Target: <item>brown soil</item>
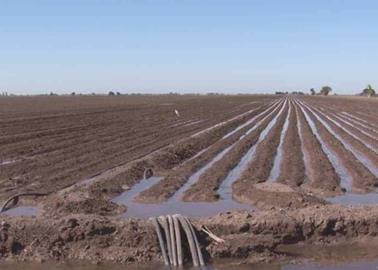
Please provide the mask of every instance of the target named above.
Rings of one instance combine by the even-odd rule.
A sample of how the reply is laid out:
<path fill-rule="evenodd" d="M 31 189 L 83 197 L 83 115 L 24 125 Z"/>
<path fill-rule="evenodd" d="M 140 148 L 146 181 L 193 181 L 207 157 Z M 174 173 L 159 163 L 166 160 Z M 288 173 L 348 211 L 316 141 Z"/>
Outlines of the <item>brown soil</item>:
<path fill-rule="evenodd" d="M 325 117 L 317 111 L 316 111 L 323 121 L 324 121 L 330 126 L 333 131 L 337 134 L 347 143 L 355 149 L 361 153 L 370 160 L 378 167 L 378 155 L 373 151 L 361 142 L 357 140 L 350 135 L 339 127 L 334 123 Z"/>
<path fill-rule="evenodd" d="M 0 121 L 2 126 L 0 136 L 0 160 L 20 160 L 17 162 L 2 166 L 0 173 L 0 199 L 6 194 L 22 190 L 37 189 L 49 192 L 58 190 L 109 168 L 129 162 L 208 127 L 257 107 L 265 102 L 271 101 L 272 97 L 236 97 L 160 96 L 82 97 L 56 97 L 4 98 L 0 100 L 1 108 Z M 195 125 L 170 127 L 180 121 L 193 120 L 205 120 Z M 181 116 L 179 120 L 174 113 L 174 109 L 179 109 Z M 253 100 L 259 102 L 246 106 L 239 107 Z"/>
<path fill-rule="evenodd" d="M 327 144 L 330 149 L 336 153 L 340 160 L 348 171 L 351 176 L 353 180 L 353 188 L 357 191 L 371 191 L 375 189 L 375 186 L 378 180 L 373 174 L 358 161 L 352 153 L 348 150 L 331 134 L 328 131 L 315 117 L 306 107 L 305 109 L 315 124 L 318 131 L 320 135 Z"/>
<path fill-rule="evenodd" d="M 172 170 L 164 178 L 161 182 L 153 186 L 149 189 L 141 193 L 136 199 L 137 201 L 142 202 L 150 202 L 148 203 L 166 201 L 170 197 L 183 185 L 192 174 L 203 166 L 207 163 L 218 154 L 226 148 L 237 141 L 247 130 L 251 128 L 260 117 L 258 117 L 254 122 L 241 129 L 230 136 L 224 139 L 218 141 L 209 147 L 210 148 L 197 157 L 193 159 L 183 163 Z M 267 108 L 262 109 L 257 111 L 252 115 L 249 116 L 254 116 L 261 112 Z M 266 112 L 267 114 L 271 109 Z"/>
<path fill-rule="evenodd" d="M 280 169 L 280 173 L 277 181 L 288 184 L 288 185 L 297 186 L 301 185 L 305 180 L 305 172 L 304 161 L 302 151 L 300 138 L 298 132 L 297 122 L 297 118 L 294 105 L 292 104 L 291 112 L 289 118 L 289 122 L 288 127 L 283 143 L 283 150 L 282 161 Z"/>
<path fill-rule="evenodd" d="M 234 193 L 234 198 L 238 201 L 250 204 L 259 209 L 264 209 L 269 210 L 277 208 L 284 209 L 284 208 L 295 209 L 316 205 L 324 205 L 327 203 L 325 201 L 319 198 L 307 193 L 301 189 L 278 183 L 271 183 L 263 182 L 265 183 L 254 184 L 248 188 L 248 193 L 244 192 Z"/>
<path fill-rule="evenodd" d="M 253 201 L 253 191 L 255 191 L 254 184 L 263 182 L 267 181 L 271 171 L 276 153 L 280 140 L 281 131 L 285 121 L 286 116 L 288 111 L 287 105 L 282 114 L 278 117 L 277 121 L 273 127 L 269 132 L 263 141 L 258 144 L 253 158 L 248 165 L 241 178 L 235 181 L 232 186 L 233 197 L 238 201 L 245 202 L 249 202 Z M 270 204 L 273 202 L 267 202 Z"/>
<path fill-rule="evenodd" d="M 344 118 L 342 114 L 337 115 L 335 112 L 328 110 L 324 110 L 322 111 L 326 113 L 330 116 L 346 129 L 350 132 L 376 148 L 378 148 L 378 138 L 378 133 L 375 133 L 368 129 L 353 122 L 352 122 L 348 119 Z M 353 126 L 348 125 L 345 123 L 336 118 L 335 115 L 344 120 L 347 122 L 350 122 Z M 362 132 L 360 131 L 363 131 L 372 136 L 377 138 L 377 139 L 374 139 L 368 136 Z"/>
<path fill-rule="evenodd" d="M 281 209 L 258 212 L 236 212 L 217 215 L 211 218 L 192 220 L 198 230 L 201 225 L 206 225 L 214 233 L 225 240 L 225 244 L 220 244 L 213 241 L 204 234 L 200 233 L 199 240 L 205 254 L 207 261 L 215 261 L 222 258 L 236 258 L 240 261 L 257 261 L 266 260 L 273 257 L 277 260 L 288 259 L 280 251 L 282 246 L 299 243 L 330 245 L 354 242 L 361 240 L 375 241 L 378 234 L 378 207 L 357 207 L 349 208 L 337 206 L 315 206 L 302 209 L 288 210 Z M 162 261 L 157 239 L 152 224 L 147 221 L 139 220 L 122 220 L 96 216 L 68 215 L 64 218 L 54 219 L 10 218 L 1 221 L 0 236 L 0 256 L 9 260 L 27 260 L 34 261 L 80 259 L 96 262 L 109 261 L 122 263 L 143 262 L 157 262 Z"/>
<path fill-rule="evenodd" d="M 205 173 L 200 176 L 197 182 L 188 189 L 185 193 L 182 199 L 185 201 L 215 201 L 219 199 L 219 195 L 217 191 L 219 185 L 226 177 L 231 170 L 239 163 L 242 158 L 248 151 L 257 141 L 260 134 L 274 117 L 274 115 L 271 115 L 262 122 L 261 125 L 237 143 L 227 154 L 227 155 L 220 160 L 214 163 L 213 166 L 206 170 Z M 278 110 L 283 106 L 281 105 Z"/>
<path fill-rule="evenodd" d="M 298 120 L 300 124 L 302 135 L 302 145 L 308 159 L 306 161 L 306 170 L 309 181 L 305 181 L 305 185 L 311 187 L 309 188 L 314 189 L 320 194 L 324 194 L 340 193 L 341 189 L 339 185 L 340 180 L 332 165 L 323 151 L 319 142 L 316 137 L 312 132 L 310 127 L 305 118 L 303 112 L 299 108 L 297 104 L 295 104 L 295 109 L 298 114 Z"/>

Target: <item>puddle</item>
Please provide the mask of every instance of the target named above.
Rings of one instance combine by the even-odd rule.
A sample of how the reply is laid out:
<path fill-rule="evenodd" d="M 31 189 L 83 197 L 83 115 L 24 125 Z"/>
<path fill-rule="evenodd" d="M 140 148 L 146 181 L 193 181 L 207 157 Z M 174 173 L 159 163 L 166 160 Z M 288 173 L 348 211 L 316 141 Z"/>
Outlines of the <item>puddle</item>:
<path fill-rule="evenodd" d="M 373 192 L 375 193 L 358 194 L 354 193 L 348 193 L 330 198 L 325 199 L 331 203 L 335 204 L 348 205 L 373 205 L 378 204 L 378 192 Z"/>
<path fill-rule="evenodd" d="M 276 181 L 279 176 L 282 160 L 283 150 L 283 146 L 285 135 L 286 135 L 289 124 L 289 119 L 292 109 L 290 101 L 289 104 L 289 108 L 287 116 L 281 133 L 279 146 L 278 146 L 276 155 L 274 159 L 273 167 L 271 171 L 270 175 L 267 181 L 270 182 Z"/>
<path fill-rule="evenodd" d="M 303 104 L 309 111 L 313 113 L 313 114 L 317 119 L 328 131 L 330 133 L 339 141 L 340 141 L 342 145 L 354 155 L 358 161 L 362 163 L 373 175 L 378 176 L 378 167 L 376 166 L 368 159 L 362 154 L 358 151 L 357 151 L 334 131 L 317 113 L 308 106 L 304 104 Z"/>
<path fill-rule="evenodd" d="M 119 196 L 111 200 L 118 204 L 122 204 L 127 206 L 127 211 L 121 216 L 127 218 L 143 218 L 145 219 L 154 216 L 173 214 L 181 214 L 190 217 L 201 217 L 212 216 L 219 213 L 234 210 L 249 210 L 253 209 L 250 205 L 240 204 L 231 200 L 222 200 L 215 202 L 187 202 L 179 201 L 184 192 L 194 183 L 198 180 L 199 176 L 203 173 L 217 161 L 223 157 L 231 148 L 231 146 L 224 150 L 215 158 L 205 166 L 198 171 L 189 178 L 186 184 L 181 187 L 168 201 L 156 204 L 133 202 L 134 198 L 141 192 L 148 189 L 162 180 L 162 177 L 151 177 L 150 179 L 142 180 L 131 188 L 131 190 L 125 192 Z"/>
<path fill-rule="evenodd" d="M 242 158 L 236 167 L 231 170 L 230 172 L 221 184 L 219 188 L 218 193 L 222 199 L 227 200 L 232 200 L 232 185 L 236 180 L 240 178 L 242 173 L 246 168 L 249 163 L 252 159 L 256 150 L 257 145 L 265 138 L 276 122 L 278 118 L 282 113 L 286 105 L 287 100 L 285 100 L 283 105 L 280 110 L 267 126 L 261 133 L 258 140 L 248 151 Z M 255 125 L 254 129 L 258 127 L 263 121 L 276 111 L 277 107 L 276 109 L 266 116 Z"/>
<path fill-rule="evenodd" d="M 119 204 L 130 205 L 128 204 L 132 203 L 134 198 L 140 193 L 161 181 L 164 177 L 158 177 L 154 176 L 149 178 L 140 180 L 137 184 L 133 185 L 131 189 L 122 193 L 122 194 L 112 199 L 112 202 Z"/>
<path fill-rule="evenodd" d="M 222 151 L 218 154 L 209 162 L 204 166 L 192 175 L 191 175 L 187 181 L 170 199 L 171 200 L 175 201 L 179 201 L 183 195 L 191 186 L 197 182 L 200 176 L 216 162 L 223 158 L 230 150 L 235 144 L 236 143 L 234 143 Z"/>
<path fill-rule="evenodd" d="M 2 215 L 15 216 L 38 216 L 40 212 L 38 208 L 37 207 L 27 206 L 18 206 L 20 207 L 15 207 L 5 211 L 1 213 Z"/>
<path fill-rule="evenodd" d="M 341 163 L 338 157 L 328 148 L 323 140 L 320 136 L 314 123 L 303 107 L 304 106 L 300 101 L 296 101 L 301 110 L 304 115 L 307 122 L 312 132 L 318 140 L 320 143 L 321 147 L 323 151 L 326 155 L 334 168 L 340 179 L 340 186 L 348 191 L 351 191 L 352 187 L 352 183 L 351 178 L 346 169 Z"/>

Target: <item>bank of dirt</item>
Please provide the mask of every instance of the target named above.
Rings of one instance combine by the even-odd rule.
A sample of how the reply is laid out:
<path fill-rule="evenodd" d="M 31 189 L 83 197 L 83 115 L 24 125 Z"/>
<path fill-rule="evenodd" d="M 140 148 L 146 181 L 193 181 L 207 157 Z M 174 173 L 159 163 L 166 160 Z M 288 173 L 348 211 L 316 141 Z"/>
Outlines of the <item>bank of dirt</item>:
<path fill-rule="evenodd" d="M 215 242 L 199 231 L 199 240 L 206 258 L 207 262 L 225 258 L 233 258 L 242 261 L 258 261 L 283 258 L 277 247 L 297 243 L 320 244 L 324 245 L 364 240 L 376 241 L 378 232 L 378 207 L 360 207 L 322 206 L 318 205 L 311 207 L 293 210 L 278 209 L 258 212 L 230 212 L 214 216 L 210 218 L 192 219 L 193 223 L 198 230 L 205 224 L 215 235 L 225 240 L 223 244 Z M 148 262 L 162 262 L 160 250 L 153 226 L 148 220 L 126 220 L 88 215 L 68 215 L 62 218 L 52 219 L 37 218 L 5 217 L 1 216 L 0 241 L 0 259 L 5 260 L 70 260 L 75 259 L 88 260 L 94 262 L 114 262 L 125 263 Z"/>

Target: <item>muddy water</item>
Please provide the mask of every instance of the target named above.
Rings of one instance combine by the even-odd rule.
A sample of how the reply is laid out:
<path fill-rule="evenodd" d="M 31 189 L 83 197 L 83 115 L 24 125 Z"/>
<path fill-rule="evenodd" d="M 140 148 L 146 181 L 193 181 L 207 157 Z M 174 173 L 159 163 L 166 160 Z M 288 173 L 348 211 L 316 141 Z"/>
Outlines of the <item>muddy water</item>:
<path fill-rule="evenodd" d="M 256 150 L 258 144 L 263 141 L 269 132 L 273 127 L 277 121 L 278 117 L 282 114 L 287 102 L 286 99 L 283 105 L 277 114 L 267 126 L 261 133 L 258 140 L 255 145 L 251 147 L 248 151 L 242 158 L 236 167 L 232 169 L 225 179 L 221 184 L 219 188 L 218 193 L 223 200 L 232 200 L 232 185 L 236 180 L 240 178 L 242 174 L 246 167 L 252 159 Z M 273 113 L 277 110 L 274 110 L 269 114 L 262 119 L 259 123 L 261 123 Z M 254 127 L 257 128 L 257 125 Z"/>
<path fill-rule="evenodd" d="M 328 148 L 323 140 L 320 136 L 315 125 L 315 124 L 307 113 L 304 109 L 302 103 L 298 101 L 297 103 L 299 107 L 303 113 L 308 124 L 309 125 L 312 132 L 318 140 L 320 143 L 323 151 L 326 155 L 334 168 L 336 172 L 339 176 L 340 180 L 341 181 L 340 186 L 344 188 L 348 191 L 351 191 L 352 187 L 352 183 L 351 178 L 346 169 L 341 163 L 337 155 L 336 155 Z"/>
<path fill-rule="evenodd" d="M 190 177 L 186 183 L 167 201 L 159 204 L 141 203 L 134 201 L 135 197 L 141 192 L 148 189 L 163 179 L 161 178 L 154 178 L 142 180 L 131 188 L 131 190 L 125 192 L 119 196 L 114 198 L 112 201 L 118 204 L 122 204 L 127 206 L 127 211 L 122 216 L 124 217 L 143 218 L 147 218 L 154 216 L 179 213 L 191 217 L 202 217 L 211 216 L 223 212 L 234 210 L 252 210 L 253 208 L 249 205 L 233 201 L 232 196 L 230 195 L 221 196 L 221 200 L 214 202 L 185 202 L 181 201 L 182 195 L 195 183 L 196 183 L 201 175 L 216 162 L 225 156 L 235 144 L 233 144 L 226 148 L 208 163 Z M 279 107 L 276 108 L 261 120 L 253 127 L 249 130 L 240 139 L 248 133 L 252 132 L 256 128 L 270 115 L 276 111 Z M 276 105 L 281 101 L 275 103 L 270 108 Z M 255 120 L 257 116 L 256 116 L 251 119 Z"/>
<path fill-rule="evenodd" d="M 283 146 L 285 135 L 286 135 L 289 124 L 289 118 L 291 113 L 292 107 L 290 101 L 289 104 L 289 108 L 287 116 L 281 133 L 279 146 L 278 146 L 276 155 L 274 159 L 273 167 L 272 167 L 270 175 L 267 182 L 271 182 L 276 181 L 279 176 L 282 159 L 283 151 Z"/>
<path fill-rule="evenodd" d="M 2 213 L 0 215 L 17 216 L 38 216 L 40 212 L 40 211 L 37 207 L 27 206 L 18 206 L 20 207 L 15 207 L 5 211 Z"/>
<path fill-rule="evenodd" d="M 375 193 L 360 194 L 352 193 L 348 193 L 327 199 L 327 202 L 328 201 L 334 204 L 349 205 L 371 205 L 378 204 L 378 192 L 373 192 Z"/>
<path fill-rule="evenodd" d="M 160 177 L 153 177 L 149 179 L 142 180 L 131 188 L 131 190 L 125 192 L 119 196 L 114 198 L 112 201 L 118 204 L 122 204 L 127 206 L 127 211 L 121 216 L 127 218 L 144 218 L 144 219 L 155 216 L 179 213 L 180 214 L 191 217 L 205 217 L 232 210 L 252 210 L 251 206 L 244 204 L 240 204 L 232 201 L 202 202 L 184 202 L 179 200 L 179 199 L 187 187 L 184 185 L 181 191 L 179 191 L 176 195 L 166 202 L 157 204 L 141 203 L 135 202 L 134 199 L 139 193 L 149 188 L 163 179 Z M 194 182 L 204 170 L 195 175 L 189 181 Z"/>

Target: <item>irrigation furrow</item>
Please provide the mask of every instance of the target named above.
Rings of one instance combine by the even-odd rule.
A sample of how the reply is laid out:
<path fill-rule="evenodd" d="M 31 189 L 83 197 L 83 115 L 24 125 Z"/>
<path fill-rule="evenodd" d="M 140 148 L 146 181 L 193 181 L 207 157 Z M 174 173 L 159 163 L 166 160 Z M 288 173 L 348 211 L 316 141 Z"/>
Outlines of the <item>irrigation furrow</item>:
<path fill-rule="evenodd" d="M 317 131 L 320 135 L 321 144 L 326 144 L 332 151 L 327 154 L 336 170 L 339 174 L 341 181 L 341 186 L 350 192 L 353 186 L 356 190 L 365 191 L 372 190 L 377 180 L 376 178 L 346 147 L 328 130 L 322 119 L 307 106 L 300 102 L 299 102 L 302 110 L 305 114 L 306 118 L 311 127 L 312 124 L 308 121 L 313 121 Z"/>
<path fill-rule="evenodd" d="M 218 161 L 201 175 L 198 179 L 185 193 L 183 197 L 183 201 L 216 201 L 219 197 L 217 190 L 219 186 L 227 177 L 231 170 L 237 167 L 240 162 L 243 158 L 258 140 L 260 135 L 267 127 L 272 120 L 275 119 L 275 113 L 278 109 L 281 113 L 286 106 L 286 100 L 281 108 L 276 106 L 276 109 L 266 116 L 250 130 L 246 132 L 246 135 L 232 147 L 227 155 Z"/>
<path fill-rule="evenodd" d="M 378 164 L 378 155 L 377 157 L 378 150 L 376 150 L 374 146 L 365 141 L 356 135 L 347 128 L 342 125 L 341 123 L 330 116 L 324 113 L 318 109 L 314 107 L 313 107 L 319 114 L 324 121 L 329 124 L 332 129 L 346 142 L 365 155 L 372 161 L 376 164 Z"/>
<path fill-rule="evenodd" d="M 341 128 L 341 125 L 314 107 L 310 108 L 306 105 L 305 105 L 315 116 L 330 133 L 348 150 L 354 155 L 357 160 L 361 163 L 376 177 L 378 177 L 378 164 L 377 155 L 369 149 L 373 146 L 366 145 L 361 143 L 360 139 L 353 136 L 345 130 Z"/>
<path fill-rule="evenodd" d="M 139 196 L 137 200 L 150 202 L 167 200 L 175 192 L 191 177 L 193 176 L 193 172 L 203 171 L 199 168 L 208 167 L 210 162 L 212 164 L 222 156 L 228 152 L 231 146 L 240 139 L 240 137 L 254 127 L 255 125 L 261 118 L 275 110 L 279 105 L 275 103 L 267 109 L 256 115 L 252 119 L 248 121 L 249 125 L 245 126 L 244 124 L 240 130 L 238 126 L 235 133 L 234 130 L 229 133 L 229 136 L 223 136 L 223 138 L 211 146 L 208 151 L 204 152 L 196 158 L 193 159 L 184 163 L 174 170 L 168 175 L 165 178 L 160 184 L 152 187 Z"/>
<path fill-rule="evenodd" d="M 294 109 L 290 106 L 288 117 L 290 116 L 287 129 L 283 138 L 282 146 L 281 153 L 281 157 L 278 162 L 279 166 L 279 172 L 274 176 L 276 177 L 278 176 L 277 182 L 281 182 L 291 186 L 298 186 L 302 185 L 305 180 L 305 168 L 301 142 L 298 131 L 298 122 L 297 115 Z M 277 155 L 280 153 L 278 151 Z"/>
<path fill-rule="evenodd" d="M 276 181 L 280 174 L 280 170 L 282 161 L 282 156 L 284 140 L 289 126 L 289 120 L 292 110 L 291 102 L 289 100 L 289 107 L 287 116 L 284 123 L 280 138 L 280 141 L 277 149 L 277 153 L 274 159 L 274 161 L 272 169 L 269 176 L 268 181 Z"/>
<path fill-rule="evenodd" d="M 361 128 L 361 126 L 358 126 L 353 123 L 351 123 L 351 121 L 345 119 L 337 114 L 333 112 L 328 111 L 324 109 L 323 110 L 323 111 L 328 113 L 335 119 L 345 128 L 347 129 L 356 136 L 360 138 L 362 140 L 374 146 L 374 148 L 378 148 L 378 134 L 375 136 Z"/>
<path fill-rule="evenodd" d="M 281 133 L 288 111 L 288 106 L 285 106 L 276 116 L 276 117 L 265 130 L 261 133 L 258 142 L 254 145 L 254 149 L 250 155 L 250 160 L 246 163 L 244 168 L 240 168 L 240 178 L 236 181 L 234 185 L 238 188 L 240 184 L 243 185 L 249 185 L 253 184 L 267 181 L 273 166 L 274 158 L 276 154 L 278 146 L 280 141 Z M 235 187 L 232 189 L 235 190 Z"/>
<path fill-rule="evenodd" d="M 366 120 L 354 115 L 344 111 L 342 112 L 340 112 L 349 118 L 354 119 L 352 120 L 359 122 L 357 123 L 361 123 L 361 122 L 365 124 L 364 126 L 368 128 L 372 128 L 375 132 L 378 132 L 378 126 L 373 123 L 370 122 Z"/>
<path fill-rule="evenodd" d="M 300 138 L 304 159 L 305 171 L 308 182 L 306 179 L 304 185 L 314 189 L 319 190 L 319 193 L 338 193 L 341 191 L 340 186 L 340 178 L 329 158 L 332 155 L 329 150 L 320 137 L 313 123 L 309 126 L 310 118 L 306 119 L 304 113 L 300 109 L 299 105 L 295 101 L 295 107 L 298 123 L 298 131 Z M 339 174 L 342 175 L 345 170 L 339 170 Z M 335 162 L 338 160 L 332 160 Z"/>

